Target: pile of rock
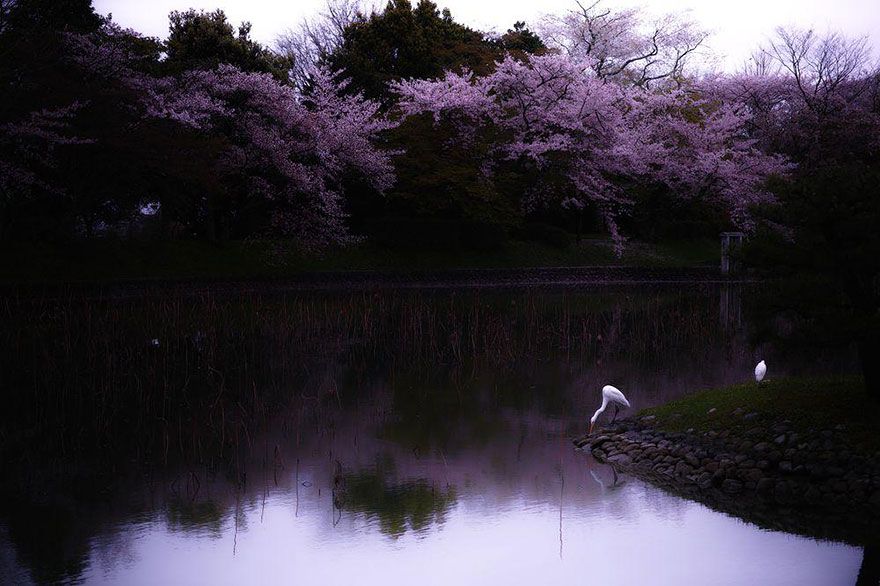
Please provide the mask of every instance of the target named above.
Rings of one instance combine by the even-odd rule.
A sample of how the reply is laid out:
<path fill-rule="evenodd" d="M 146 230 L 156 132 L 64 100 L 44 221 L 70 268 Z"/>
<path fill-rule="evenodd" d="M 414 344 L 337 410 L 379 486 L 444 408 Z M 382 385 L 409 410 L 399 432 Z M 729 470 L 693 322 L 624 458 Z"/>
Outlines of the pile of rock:
<path fill-rule="evenodd" d="M 654 418 L 650 416 L 623 421 L 599 434 L 574 440 L 577 446 L 592 453 L 597 460 L 612 464 L 618 469 L 691 495 L 697 494 L 723 501 L 759 501 L 763 505 L 843 511 L 849 516 L 864 515 L 880 520 L 880 453 L 868 454 L 848 445 L 844 427 L 800 433 L 793 431 L 789 421 L 763 421 L 756 413 L 741 414 L 745 423 L 741 430 L 666 432 L 654 428 Z"/>

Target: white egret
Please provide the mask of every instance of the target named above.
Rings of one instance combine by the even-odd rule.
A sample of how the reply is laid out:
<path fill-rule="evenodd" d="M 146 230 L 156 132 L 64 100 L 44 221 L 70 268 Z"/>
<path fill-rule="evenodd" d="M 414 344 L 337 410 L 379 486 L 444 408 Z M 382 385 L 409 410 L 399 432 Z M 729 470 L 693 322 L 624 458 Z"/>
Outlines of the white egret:
<path fill-rule="evenodd" d="M 605 385 L 602 390 L 602 403 L 600 407 L 594 414 L 590 420 L 590 427 L 588 433 L 592 433 L 593 428 L 597 419 L 605 410 L 609 404 L 614 404 L 615 412 L 612 421 L 615 420 L 621 406 L 630 407 L 630 403 L 621 391 L 615 387 L 610 385 Z"/>
<path fill-rule="evenodd" d="M 761 360 L 756 366 L 754 372 L 756 381 L 760 382 L 764 379 L 767 369 L 765 361 Z"/>

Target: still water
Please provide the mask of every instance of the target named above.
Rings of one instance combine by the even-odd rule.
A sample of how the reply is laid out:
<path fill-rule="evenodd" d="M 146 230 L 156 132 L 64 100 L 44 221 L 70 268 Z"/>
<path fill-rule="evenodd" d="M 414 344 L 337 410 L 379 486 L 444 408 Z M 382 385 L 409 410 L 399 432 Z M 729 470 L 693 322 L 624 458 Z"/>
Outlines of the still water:
<path fill-rule="evenodd" d="M 238 299 L 190 299 L 41 307 L 4 341 L 23 352 L 71 354 L 19 384 L 49 385 L 56 375 L 90 390 L 87 398 L 59 391 L 59 414 L 35 398 L 46 417 L 88 417 L 97 410 L 111 414 L 110 423 L 94 425 L 122 445 L 101 448 L 98 468 L 112 469 L 112 482 L 85 490 L 38 486 L 0 507 L 0 577 L 4 583 L 161 584 L 818 584 L 855 584 L 862 560 L 862 548 L 765 530 L 616 473 L 570 444 L 598 405 L 601 385 L 614 384 L 627 394 L 635 410 L 674 399 L 697 389 L 748 380 L 757 357 L 766 358 L 773 375 L 847 369 L 842 357 L 794 352 L 756 340 L 748 289 L 704 284 L 632 290 L 396 293 L 390 292 Z M 161 422 L 145 426 L 143 413 L 161 408 Z M 107 389 L 138 403 L 131 413 Z M 43 349 L 48 332 L 65 341 Z M 69 447 L 72 435 L 57 434 Z"/>

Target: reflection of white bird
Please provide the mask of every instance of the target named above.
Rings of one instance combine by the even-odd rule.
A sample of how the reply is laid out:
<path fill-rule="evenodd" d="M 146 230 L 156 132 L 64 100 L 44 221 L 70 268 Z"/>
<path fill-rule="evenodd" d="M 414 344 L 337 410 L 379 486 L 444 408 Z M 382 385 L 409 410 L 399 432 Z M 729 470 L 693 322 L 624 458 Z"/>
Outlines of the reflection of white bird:
<path fill-rule="evenodd" d="M 605 489 L 605 485 L 603 481 L 596 475 L 594 471 L 590 469 L 589 472 L 593 479 L 603 490 Z"/>
<path fill-rule="evenodd" d="M 604 492 L 608 488 L 616 488 L 620 485 L 621 486 L 626 483 L 618 483 L 619 479 L 617 471 L 613 465 L 608 466 L 611 470 L 613 475 L 613 479 L 611 487 L 606 487 L 606 485 L 598 475 L 590 468 L 589 472 L 593 479 L 601 488 Z"/>
<path fill-rule="evenodd" d="M 602 395 L 603 399 L 600 408 L 594 414 L 590 420 L 590 427 L 588 433 L 592 433 L 593 427 L 600 414 L 603 413 L 609 404 L 613 404 L 615 408 L 615 412 L 612 421 L 614 421 L 618 413 L 621 406 L 630 407 L 630 403 L 621 391 L 615 387 L 610 385 L 605 385 L 602 390 Z"/>
<path fill-rule="evenodd" d="M 762 360 L 756 365 L 754 373 L 756 382 L 761 382 L 766 374 L 767 368 L 765 361 Z"/>

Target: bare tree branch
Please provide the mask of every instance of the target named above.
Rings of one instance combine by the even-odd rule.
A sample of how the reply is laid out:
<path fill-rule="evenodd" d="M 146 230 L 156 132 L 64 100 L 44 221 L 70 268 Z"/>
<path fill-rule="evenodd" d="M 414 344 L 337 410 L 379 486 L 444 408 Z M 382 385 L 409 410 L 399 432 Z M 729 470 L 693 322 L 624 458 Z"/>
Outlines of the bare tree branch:
<path fill-rule="evenodd" d="M 324 9 L 312 18 L 302 21 L 297 28 L 288 29 L 276 39 L 276 49 L 292 61 L 291 79 L 297 87 L 304 88 L 312 78 L 321 59 L 334 51 L 342 42 L 345 29 L 351 24 L 365 17 L 373 8 L 371 3 L 366 0 L 327 0 Z"/>
<path fill-rule="evenodd" d="M 652 22 L 647 20 L 644 13 L 637 9 L 625 9 L 617 11 L 602 7 L 601 0 L 589 5 L 576 2 L 578 7 L 561 16 L 546 16 L 540 31 L 549 45 L 574 57 L 589 59 L 598 76 L 644 87 L 661 80 L 672 80 L 678 84 L 688 63 L 707 38 L 707 34 L 692 21 L 680 15 L 668 14 Z"/>

